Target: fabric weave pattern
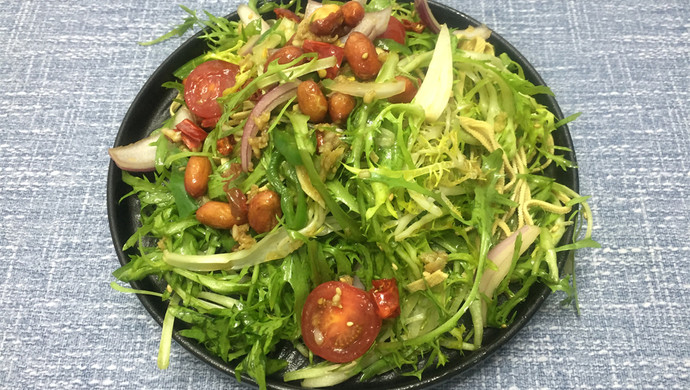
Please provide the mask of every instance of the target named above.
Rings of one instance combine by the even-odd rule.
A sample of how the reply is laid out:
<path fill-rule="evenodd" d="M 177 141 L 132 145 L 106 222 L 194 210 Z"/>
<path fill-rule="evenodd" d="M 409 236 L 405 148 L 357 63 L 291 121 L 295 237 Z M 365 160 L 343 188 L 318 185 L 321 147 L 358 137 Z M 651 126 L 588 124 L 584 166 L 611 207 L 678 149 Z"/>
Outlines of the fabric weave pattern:
<path fill-rule="evenodd" d="M 581 193 L 589 196 L 595 218 L 594 233 L 603 248 L 578 251 L 576 268 L 582 316 L 559 306 L 562 295 L 553 294 L 523 330 L 498 352 L 471 371 L 436 387 L 440 389 L 623 388 L 690 388 L 690 246 L 687 241 L 690 231 L 690 98 L 690 4 L 686 1 L 545 1 L 441 1 L 481 21 L 512 43 L 534 66 L 554 92 L 564 114 L 583 113 L 570 127 L 579 165 Z M 52 2 L 6 0 L 0 8 L 0 116 L 3 132 L 0 142 L 0 253 L 4 264 L 0 272 L 0 388 L 123 389 L 245 388 L 206 365 L 174 343 L 169 370 L 159 371 L 155 365 L 160 329 L 134 296 L 113 291 L 108 285 L 118 264 L 109 231 L 106 204 L 107 151 L 130 104 L 151 73 L 185 38 L 173 39 L 147 48 L 136 44 L 163 34 L 186 16 L 175 2 L 120 0 L 113 2 L 86 1 Z M 238 1 L 183 1 L 188 8 L 224 15 L 236 9 Z"/>

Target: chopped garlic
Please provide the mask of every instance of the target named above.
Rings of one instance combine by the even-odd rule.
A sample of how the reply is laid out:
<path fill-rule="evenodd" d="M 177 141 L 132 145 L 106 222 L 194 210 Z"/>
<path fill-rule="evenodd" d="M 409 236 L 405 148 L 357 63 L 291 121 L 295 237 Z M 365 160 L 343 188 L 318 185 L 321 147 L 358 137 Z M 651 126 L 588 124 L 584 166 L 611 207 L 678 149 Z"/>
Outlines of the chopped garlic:
<path fill-rule="evenodd" d="M 432 273 L 424 272 L 424 277 L 416 280 L 406 285 L 406 287 L 410 292 L 421 291 L 427 289 L 427 285 L 430 288 L 435 286 L 441 283 L 448 278 L 448 274 L 440 270 L 436 270 L 436 271 Z"/>
<path fill-rule="evenodd" d="M 445 252 L 439 251 L 434 252 L 430 252 L 424 253 L 420 255 L 420 259 L 425 263 L 424 270 L 429 273 L 432 273 L 438 270 L 442 270 L 446 266 L 447 262 L 448 256 Z"/>

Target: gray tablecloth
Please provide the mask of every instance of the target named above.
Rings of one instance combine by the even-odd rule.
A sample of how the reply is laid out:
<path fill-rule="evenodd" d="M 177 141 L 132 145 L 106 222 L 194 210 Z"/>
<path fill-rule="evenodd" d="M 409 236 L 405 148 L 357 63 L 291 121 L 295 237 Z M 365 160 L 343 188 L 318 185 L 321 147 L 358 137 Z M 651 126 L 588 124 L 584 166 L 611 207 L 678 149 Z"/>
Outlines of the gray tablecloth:
<path fill-rule="evenodd" d="M 595 236 L 603 248 L 579 251 L 576 257 L 581 317 L 559 306 L 560 295 L 552 295 L 530 323 L 507 345 L 475 369 L 438 387 L 445 389 L 488 388 L 690 388 L 690 227 L 690 135 L 689 100 L 690 44 L 690 3 L 686 0 L 662 1 L 546 1 L 469 1 L 448 0 L 444 2 L 480 20 L 514 44 L 532 62 L 555 93 L 564 113 L 583 112 L 571 128 L 580 167 L 581 193 L 590 195 L 595 221 Z M 160 328 L 134 296 L 113 291 L 108 285 L 118 264 L 110 236 L 106 206 L 107 149 L 113 144 L 120 123 L 135 95 L 156 67 L 183 41 L 179 38 L 151 47 L 141 47 L 135 43 L 160 35 L 186 16 L 174 1 L 33 1 L 5 0 L 0 8 L 0 329 L 0 388 L 156 388 L 241 388 L 234 380 L 203 364 L 179 346 L 173 345 L 171 368 L 161 372 L 155 367 Z M 188 7 L 223 15 L 236 8 L 237 1 L 184 1 Z"/>

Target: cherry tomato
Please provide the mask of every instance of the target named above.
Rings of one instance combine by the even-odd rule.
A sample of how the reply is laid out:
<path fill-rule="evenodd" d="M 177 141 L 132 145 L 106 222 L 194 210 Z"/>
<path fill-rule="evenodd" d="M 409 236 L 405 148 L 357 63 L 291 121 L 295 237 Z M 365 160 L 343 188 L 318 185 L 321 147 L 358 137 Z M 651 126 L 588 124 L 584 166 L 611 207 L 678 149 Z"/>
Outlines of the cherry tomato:
<path fill-rule="evenodd" d="M 376 308 L 369 293 L 342 282 L 331 281 L 318 285 L 307 297 L 301 316 L 302 337 L 308 348 L 315 354 L 331 362 L 342 363 L 351 361 L 361 356 L 371 347 L 379 332 L 381 325 L 381 319 L 376 313 Z"/>
<path fill-rule="evenodd" d="M 392 278 L 393 279 L 384 279 L 372 280 L 373 289 L 371 291 L 376 306 L 377 314 L 383 319 L 393 318 L 398 316 L 400 314 L 399 293 L 396 279 Z"/>
<path fill-rule="evenodd" d="M 331 79 L 335 78 L 340 68 L 344 55 L 344 49 L 340 47 L 328 43 L 309 40 L 304 40 L 302 48 L 305 53 L 316 53 L 319 59 L 335 56 L 336 60 L 336 63 L 333 67 L 326 69 L 326 77 Z"/>
<path fill-rule="evenodd" d="M 403 45 L 405 44 L 406 33 L 405 26 L 398 19 L 393 16 L 391 16 L 389 20 L 388 26 L 385 32 L 378 37 L 380 39 L 391 39 Z"/>
<path fill-rule="evenodd" d="M 222 113 L 222 108 L 216 99 L 222 96 L 225 90 L 234 86 L 239 68 L 237 65 L 227 62 L 219 60 L 211 60 L 198 65 L 183 82 L 185 92 L 184 97 L 187 105 L 192 113 L 202 118 L 212 118 L 219 117 Z"/>

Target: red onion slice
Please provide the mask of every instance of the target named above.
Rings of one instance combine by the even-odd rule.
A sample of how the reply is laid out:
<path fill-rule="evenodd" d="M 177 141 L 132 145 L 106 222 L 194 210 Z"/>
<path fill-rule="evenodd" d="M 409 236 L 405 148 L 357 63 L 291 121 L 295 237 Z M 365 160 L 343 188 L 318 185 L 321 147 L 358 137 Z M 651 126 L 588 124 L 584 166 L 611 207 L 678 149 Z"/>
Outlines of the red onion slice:
<path fill-rule="evenodd" d="M 414 5 L 422 23 L 434 33 L 438 34 L 441 27 L 440 23 L 436 20 L 431 11 L 427 0 L 415 0 Z"/>
<path fill-rule="evenodd" d="M 317 9 L 323 6 L 321 3 L 313 0 L 309 0 L 306 5 L 303 20 L 307 20 L 310 15 Z"/>
<path fill-rule="evenodd" d="M 495 289 L 506 276 L 510 268 L 515 250 L 515 245 L 518 235 L 521 235 L 521 245 L 519 249 L 519 255 L 527 250 L 540 234 L 540 227 L 529 225 L 525 225 L 496 245 L 488 252 L 487 257 L 490 260 L 497 266 L 497 271 L 486 267 L 479 285 L 479 292 L 491 298 L 492 298 Z M 486 302 L 482 300 L 482 311 L 484 318 L 486 315 Z"/>
<path fill-rule="evenodd" d="M 249 139 L 255 136 L 259 129 L 256 123 L 256 119 L 261 116 L 264 112 L 272 110 L 279 105 L 287 101 L 297 94 L 295 93 L 300 82 L 290 82 L 277 86 L 266 94 L 262 96 L 250 113 L 244 126 L 240 150 L 242 167 L 243 171 L 248 172 L 251 161 L 252 151 L 249 143 Z"/>
<path fill-rule="evenodd" d="M 340 41 L 344 43 L 352 32 L 359 32 L 367 36 L 372 41 L 385 32 L 388 26 L 388 22 L 391 16 L 391 6 L 379 11 L 365 13 L 364 17 L 357 26 L 352 29 L 349 33 L 340 38 Z"/>
<path fill-rule="evenodd" d="M 253 11 L 248 5 L 244 4 L 240 4 L 237 9 L 237 13 L 241 21 L 245 26 L 257 19 L 261 20 L 261 34 L 265 33 L 270 27 L 267 22 L 263 20 L 261 16 Z"/>
<path fill-rule="evenodd" d="M 161 133 L 157 133 L 134 143 L 109 149 L 108 152 L 111 158 L 120 169 L 132 172 L 147 172 L 155 170 L 156 143 Z"/>
<path fill-rule="evenodd" d="M 155 160 L 156 148 L 155 144 L 159 138 L 160 133 L 157 133 L 141 140 L 127 145 L 111 148 L 108 151 L 111 158 L 120 169 L 132 172 L 147 172 L 155 170 Z M 171 127 L 173 129 L 180 123 L 186 119 L 196 123 L 193 116 L 186 106 L 181 106 L 174 115 L 174 118 Z"/>

